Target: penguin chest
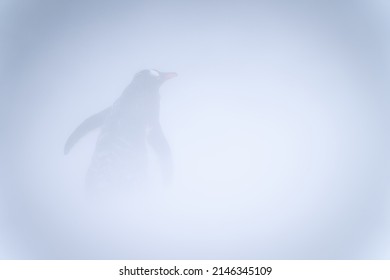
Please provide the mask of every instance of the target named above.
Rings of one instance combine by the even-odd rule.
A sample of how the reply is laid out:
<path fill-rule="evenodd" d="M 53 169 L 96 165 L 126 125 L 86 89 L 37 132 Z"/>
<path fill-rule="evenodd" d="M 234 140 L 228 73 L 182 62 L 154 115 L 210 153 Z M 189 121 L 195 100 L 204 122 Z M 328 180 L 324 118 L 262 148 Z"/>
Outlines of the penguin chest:
<path fill-rule="evenodd" d="M 95 184 L 116 185 L 123 185 L 140 184 L 140 182 L 145 181 L 147 170 L 147 162 L 146 133 L 154 117 L 155 104 L 149 100 L 134 100 L 134 102 L 127 104 L 119 104 L 113 108 L 111 115 L 107 118 L 99 137 L 93 157 L 90 169 L 90 177 Z"/>

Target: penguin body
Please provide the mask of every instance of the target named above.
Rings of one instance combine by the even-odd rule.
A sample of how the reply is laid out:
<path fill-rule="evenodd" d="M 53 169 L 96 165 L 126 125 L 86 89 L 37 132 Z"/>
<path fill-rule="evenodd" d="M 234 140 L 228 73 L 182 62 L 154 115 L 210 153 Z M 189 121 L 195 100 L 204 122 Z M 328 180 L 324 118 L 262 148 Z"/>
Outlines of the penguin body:
<path fill-rule="evenodd" d="M 127 189 L 131 187 L 144 185 L 147 181 L 147 158 L 147 145 L 150 145 L 157 155 L 162 171 L 163 182 L 168 185 L 172 178 L 172 163 L 170 149 L 161 128 L 159 120 L 160 104 L 159 87 L 168 79 L 175 77 L 176 73 L 163 73 L 156 70 L 143 70 L 135 75 L 131 83 L 112 106 L 86 119 L 71 135 L 66 142 L 64 150 L 65 154 L 85 135 L 90 131 L 100 127 L 101 130 L 87 175 L 86 183 L 88 189 L 103 189 L 122 188 Z"/>

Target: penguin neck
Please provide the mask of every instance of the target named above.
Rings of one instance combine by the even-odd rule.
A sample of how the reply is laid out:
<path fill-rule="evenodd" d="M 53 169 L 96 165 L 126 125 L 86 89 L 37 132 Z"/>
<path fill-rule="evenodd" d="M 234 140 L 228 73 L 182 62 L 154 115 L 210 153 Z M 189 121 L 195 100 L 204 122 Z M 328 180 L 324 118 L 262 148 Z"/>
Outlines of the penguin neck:
<path fill-rule="evenodd" d="M 136 84 L 131 84 L 130 87 L 132 92 L 137 93 L 144 95 L 158 95 L 159 93 L 159 85 L 153 84 L 144 84 L 134 83 Z"/>
<path fill-rule="evenodd" d="M 153 85 L 154 86 L 138 84 L 131 83 L 125 90 L 119 99 L 123 101 L 121 102 L 126 102 L 126 100 L 132 100 L 141 98 L 142 99 L 151 99 L 149 98 L 155 99 L 155 98 L 159 99 L 159 86 Z"/>

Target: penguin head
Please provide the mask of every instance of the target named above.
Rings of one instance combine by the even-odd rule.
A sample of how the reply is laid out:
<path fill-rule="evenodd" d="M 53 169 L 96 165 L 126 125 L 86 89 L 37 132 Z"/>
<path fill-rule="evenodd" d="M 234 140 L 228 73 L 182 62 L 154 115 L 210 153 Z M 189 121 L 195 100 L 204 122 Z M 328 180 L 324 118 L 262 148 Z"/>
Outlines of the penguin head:
<path fill-rule="evenodd" d="M 160 86 L 166 81 L 177 76 L 177 74 L 173 72 L 161 72 L 157 70 L 153 69 L 147 69 L 139 72 L 134 76 L 133 83 L 145 86 L 155 87 L 159 87 Z"/>

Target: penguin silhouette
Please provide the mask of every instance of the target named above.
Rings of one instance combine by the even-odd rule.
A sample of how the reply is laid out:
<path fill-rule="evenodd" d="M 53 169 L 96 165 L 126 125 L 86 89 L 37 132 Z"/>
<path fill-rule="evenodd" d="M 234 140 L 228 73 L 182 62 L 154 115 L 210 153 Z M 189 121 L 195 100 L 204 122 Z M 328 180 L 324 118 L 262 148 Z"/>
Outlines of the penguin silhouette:
<path fill-rule="evenodd" d="M 147 144 L 153 149 L 157 156 L 162 172 L 162 180 L 165 185 L 170 185 L 172 178 L 172 159 L 169 145 L 164 135 L 159 121 L 160 109 L 159 87 L 167 80 L 176 77 L 177 73 L 169 72 L 161 72 L 153 69 L 141 71 L 135 75 L 131 83 L 113 105 L 83 121 L 68 138 L 65 144 L 64 153 L 68 154 L 74 145 L 83 137 L 91 131 L 97 128 L 101 129 L 89 169 L 87 174 L 86 183 L 88 189 L 128 188 L 132 186 L 143 186 L 147 181 Z"/>

